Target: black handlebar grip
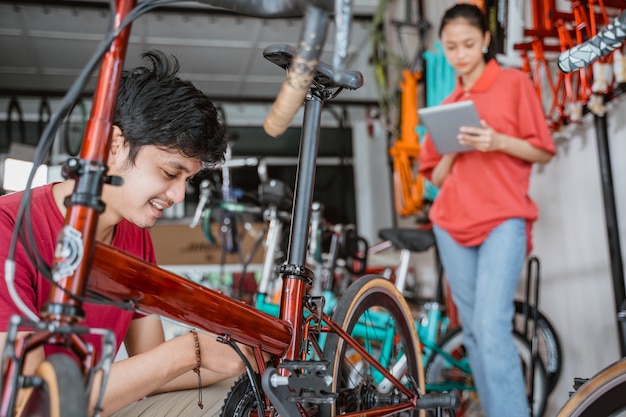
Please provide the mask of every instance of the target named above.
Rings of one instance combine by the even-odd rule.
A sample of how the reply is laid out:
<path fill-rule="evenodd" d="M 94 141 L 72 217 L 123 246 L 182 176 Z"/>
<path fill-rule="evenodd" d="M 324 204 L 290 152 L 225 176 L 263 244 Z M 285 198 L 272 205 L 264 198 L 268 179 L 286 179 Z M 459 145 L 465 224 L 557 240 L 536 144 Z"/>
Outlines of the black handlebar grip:
<path fill-rule="evenodd" d="M 565 73 L 569 73 L 588 66 L 595 61 L 607 55 L 614 50 L 621 46 L 626 39 L 626 10 L 617 17 L 604 29 L 600 31 L 597 35 L 586 41 L 568 50 L 561 53 L 558 58 L 558 65 L 560 70 Z"/>
<path fill-rule="evenodd" d="M 438 409 L 451 409 L 456 411 L 460 408 L 461 402 L 460 396 L 457 390 L 453 390 L 449 392 L 437 392 L 425 394 L 417 399 L 417 409 L 429 410 Z"/>

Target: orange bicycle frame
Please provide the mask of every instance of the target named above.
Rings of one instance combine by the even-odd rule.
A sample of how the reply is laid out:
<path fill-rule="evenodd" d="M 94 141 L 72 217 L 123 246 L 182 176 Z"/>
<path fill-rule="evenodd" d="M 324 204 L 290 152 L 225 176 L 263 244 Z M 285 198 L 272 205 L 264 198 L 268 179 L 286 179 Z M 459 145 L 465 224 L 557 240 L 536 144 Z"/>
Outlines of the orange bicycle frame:
<path fill-rule="evenodd" d="M 402 73 L 402 78 L 400 84 L 402 90 L 401 101 L 401 125 L 400 138 L 395 141 L 389 152 L 393 160 L 395 201 L 396 211 L 403 216 L 414 214 L 423 206 L 423 179 L 420 174 L 414 175 L 414 165 L 420 153 L 419 137 L 416 130 L 418 124 L 417 105 L 417 84 L 421 77 L 421 73 L 416 73 L 405 69 Z"/>

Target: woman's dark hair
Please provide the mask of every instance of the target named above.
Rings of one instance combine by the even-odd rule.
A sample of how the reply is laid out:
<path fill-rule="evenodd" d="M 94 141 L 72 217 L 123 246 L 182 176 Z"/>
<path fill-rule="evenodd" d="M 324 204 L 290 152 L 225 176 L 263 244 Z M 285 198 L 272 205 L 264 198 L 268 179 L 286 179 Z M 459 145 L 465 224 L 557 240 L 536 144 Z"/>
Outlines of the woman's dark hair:
<path fill-rule="evenodd" d="M 174 56 L 168 57 L 160 51 L 150 51 L 141 55 L 148 65 L 123 71 L 119 89 L 113 123 L 120 128 L 130 147 L 129 162 L 133 163 L 141 146 L 152 145 L 163 149 L 179 151 L 184 156 L 200 160 L 204 168 L 223 161 L 226 148 L 225 130 L 215 107 L 208 97 L 189 82 L 180 79 L 177 75 L 179 68 L 178 60 Z"/>
<path fill-rule="evenodd" d="M 487 20 L 482 10 L 476 5 L 465 3 L 458 3 L 447 10 L 441 20 L 439 30 L 439 39 L 441 37 L 443 30 L 448 23 L 458 19 L 464 19 L 468 24 L 477 28 L 481 31 L 483 35 L 490 32 Z M 491 45 L 490 43 L 488 52 L 484 54 L 486 62 L 488 60 L 492 57 L 491 49 Z"/>

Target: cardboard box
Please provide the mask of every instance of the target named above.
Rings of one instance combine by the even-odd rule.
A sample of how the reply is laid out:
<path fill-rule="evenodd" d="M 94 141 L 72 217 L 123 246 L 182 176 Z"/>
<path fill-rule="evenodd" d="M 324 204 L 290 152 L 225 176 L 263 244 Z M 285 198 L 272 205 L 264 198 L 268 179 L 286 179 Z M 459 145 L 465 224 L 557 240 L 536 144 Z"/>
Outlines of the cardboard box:
<path fill-rule="evenodd" d="M 200 225 L 194 228 L 190 228 L 188 223 L 171 224 L 167 223 L 158 223 L 151 230 L 158 265 L 220 265 L 222 254 L 222 243 L 220 239 L 219 224 L 212 224 L 212 233 L 216 240 L 213 244 L 208 241 L 204 234 Z M 225 254 L 225 264 L 243 264 L 240 259 L 247 259 L 258 239 L 240 225 L 240 249 L 242 258 L 238 252 Z M 250 263 L 259 264 L 263 263 L 264 248 L 261 242 Z M 258 231 L 259 237 L 265 225 L 261 223 L 251 223 L 253 230 Z"/>

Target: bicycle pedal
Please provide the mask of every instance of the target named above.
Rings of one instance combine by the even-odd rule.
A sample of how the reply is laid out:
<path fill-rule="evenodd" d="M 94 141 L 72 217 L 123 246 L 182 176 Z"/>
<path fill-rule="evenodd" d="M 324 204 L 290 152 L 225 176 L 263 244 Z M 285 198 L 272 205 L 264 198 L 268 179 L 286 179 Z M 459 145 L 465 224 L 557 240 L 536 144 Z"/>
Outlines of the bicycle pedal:
<path fill-rule="evenodd" d="M 301 403 L 330 403 L 334 402 L 337 395 L 330 391 L 331 378 L 326 376 L 323 372 L 318 372 L 318 370 L 325 371 L 326 367 L 326 363 L 318 363 L 310 361 L 290 361 L 285 368 L 293 366 L 297 369 L 301 370 L 305 368 L 316 372 L 292 372 L 289 376 L 281 376 L 275 368 L 271 367 L 267 368 L 262 377 L 262 385 L 265 392 L 280 415 L 284 417 L 295 417 L 300 415 L 296 402 Z"/>
<path fill-rule="evenodd" d="M 329 404 L 334 402 L 338 394 L 332 393 L 314 393 L 305 391 L 298 396 L 289 396 L 288 400 L 293 402 L 313 404 L 322 404 L 327 403 Z"/>
<path fill-rule="evenodd" d="M 268 368 L 266 372 L 269 376 L 271 385 L 275 387 L 286 386 L 289 390 L 289 395 L 284 398 L 293 402 L 325 403 L 332 402 L 337 395 L 330 392 L 330 387 L 332 380 L 331 376 L 326 375 L 327 361 L 289 361 L 279 365 L 279 368 L 290 370 L 290 376 L 280 376 L 276 370 L 272 368 Z"/>
<path fill-rule="evenodd" d="M 290 370 L 290 374 L 285 380 L 283 376 L 283 383 L 289 387 L 290 393 L 287 399 L 292 402 L 313 403 L 332 403 L 337 395 L 330 392 L 330 386 L 332 381 L 332 377 L 328 376 L 326 372 L 328 365 L 328 361 L 308 361 L 286 361 L 279 365 L 279 368 Z"/>
<path fill-rule="evenodd" d="M 286 360 L 277 366 L 280 369 L 284 369 L 292 371 L 300 370 L 307 371 L 318 371 L 316 372 L 326 371 L 328 366 L 328 361 L 312 361 L 308 360 L 306 361 L 290 360 Z"/>
<path fill-rule="evenodd" d="M 447 409 L 445 410 L 459 411 L 461 404 L 461 400 L 459 392 L 456 389 L 448 392 L 433 392 L 421 395 L 418 399 L 417 404 L 417 409 L 428 410 L 440 410 Z"/>

